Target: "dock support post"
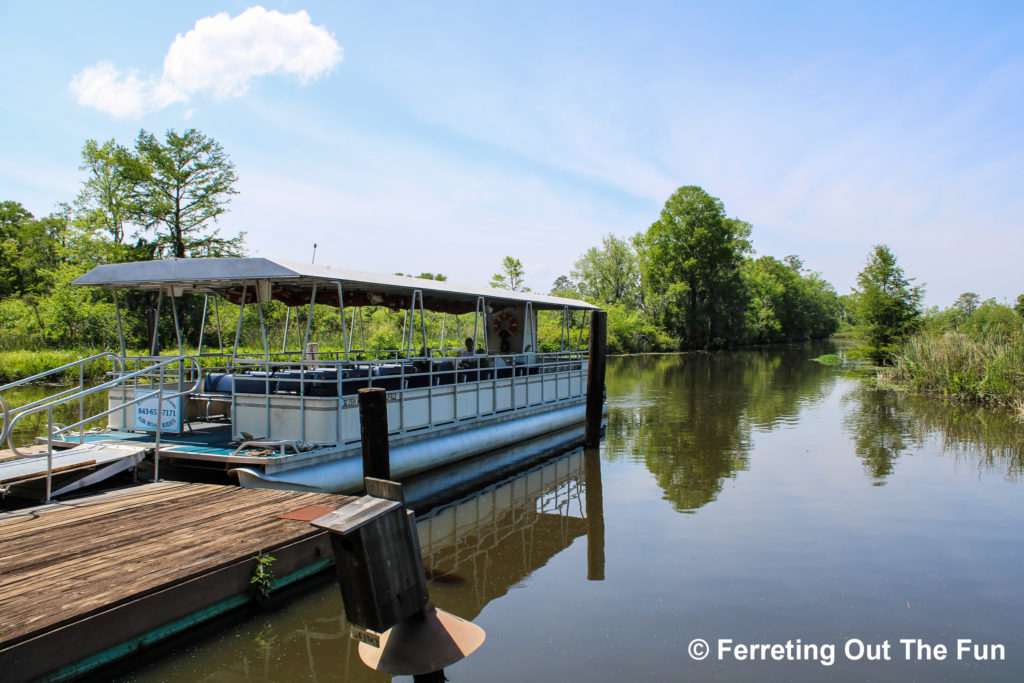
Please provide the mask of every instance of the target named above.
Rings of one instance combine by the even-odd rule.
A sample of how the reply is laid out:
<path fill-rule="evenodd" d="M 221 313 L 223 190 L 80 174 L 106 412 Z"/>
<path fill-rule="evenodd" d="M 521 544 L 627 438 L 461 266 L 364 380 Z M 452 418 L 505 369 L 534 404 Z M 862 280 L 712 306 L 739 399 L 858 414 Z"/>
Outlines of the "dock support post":
<path fill-rule="evenodd" d="M 387 399 L 386 390 L 378 387 L 362 388 L 358 392 L 363 469 L 363 476 L 387 480 L 391 479 L 388 430 Z"/>
<path fill-rule="evenodd" d="M 588 376 L 584 433 L 584 447 L 595 448 L 600 444 L 604 393 L 606 359 L 607 313 L 603 311 L 590 311 L 590 333 L 588 363 Z"/>

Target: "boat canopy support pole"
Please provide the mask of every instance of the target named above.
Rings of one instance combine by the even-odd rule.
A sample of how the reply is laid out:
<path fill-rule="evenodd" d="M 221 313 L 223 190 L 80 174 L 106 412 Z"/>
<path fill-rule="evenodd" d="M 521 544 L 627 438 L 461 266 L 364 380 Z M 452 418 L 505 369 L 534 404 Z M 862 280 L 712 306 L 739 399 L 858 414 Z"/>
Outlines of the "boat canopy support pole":
<path fill-rule="evenodd" d="M 419 294 L 419 309 L 420 311 L 421 325 L 422 347 L 424 351 L 424 355 L 426 355 L 427 343 L 427 336 L 425 318 L 424 304 L 423 295 L 421 290 L 417 290 L 414 294 L 414 302 L 415 300 L 415 294 Z"/>
<path fill-rule="evenodd" d="M 442 315 L 442 319 L 440 337 L 440 348 L 443 355 L 446 326 L 446 321 L 447 313 L 443 311 Z"/>
<path fill-rule="evenodd" d="M 535 346 L 535 332 L 533 308 L 532 302 L 528 301 L 525 307 L 525 315 L 522 351 L 524 353 L 530 349 L 537 350 L 532 346 Z"/>
<path fill-rule="evenodd" d="M 365 351 L 366 347 L 365 338 L 364 323 L 363 325 L 362 307 L 359 307 L 355 310 L 358 310 L 359 321 L 360 335 L 361 345 L 361 349 Z"/>
<path fill-rule="evenodd" d="M 347 336 L 347 327 L 344 312 L 345 314 L 343 294 L 343 290 L 341 281 L 336 281 L 339 304 L 339 309 L 342 327 L 342 338 L 345 343 L 345 361 L 349 360 L 349 345 L 346 340 Z"/>
<path fill-rule="evenodd" d="M 406 350 L 406 357 L 412 357 L 415 346 L 414 342 L 415 326 L 415 314 L 417 307 L 417 300 L 421 319 L 421 333 L 422 349 L 426 349 L 427 343 L 424 308 L 422 290 L 416 289 L 413 292 L 411 304 L 408 317 L 409 329 L 408 340 Z"/>
<path fill-rule="evenodd" d="M 182 339 L 176 303 L 176 298 L 174 290 L 172 286 L 169 291 L 172 308 L 172 315 L 174 323 L 178 349 L 178 355 L 180 356 L 184 355 L 183 350 Z"/>
<path fill-rule="evenodd" d="M 159 335 L 159 324 L 163 295 L 163 289 L 159 289 L 156 312 L 153 328 L 153 336 L 151 341 L 150 356 L 157 356 L 157 351 Z"/>
<path fill-rule="evenodd" d="M 242 295 L 240 305 L 234 343 L 234 347 L 232 355 L 232 369 L 234 368 L 237 356 L 244 311 L 247 295 L 247 284 L 243 283 Z"/>
<path fill-rule="evenodd" d="M 259 318 L 265 359 L 269 362 L 269 351 L 263 306 L 263 301 L 264 297 L 260 285 L 261 284 L 258 280 L 255 284 L 256 288 L 256 295 Z M 266 289 L 270 290 L 270 284 L 268 280 Z"/>
<path fill-rule="evenodd" d="M 312 289 L 307 318 L 307 323 L 303 347 L 303 354 L 304 358 L 308 348 L 312 322 L 314 314 L 314 309 L 317 291 L 317 284 L 314 282 Z"/>
<path fill-rule="evenodd" d="M 198 346 L 197 355 L 202 355 L 202 351 L 204 339 L 205 325 L 207 319 L 209 295 L 204 295 L 204 300 Z"/>
<path fill-rule="evenodd" d="M 290 320 L 291 307 L 287 307 L 286 312 L 286 317 L 284 325 L 284 334 L 282 346 L 282 353 L 285 353 L 287 350 L 287 343 L 289 330 Z"/>
<path fill-rule="evenodd" d="M 350 325 L 348 332 L 348 339 L 347 346 L 350 350 L 352 348 L 352 344 L 354 332 L 356 325 L 356 321 L 357 311 L 361 311 L 361 307 L 353 307 L 352 312 L 352 317 Z"/>
<path fill-rule="evenodd" d="M 564 352 L 570 341 L 570 332 L 568 326 L 569 314 L 569 310 L 567 306 L 563 307 L 561 322 L 560 343 L 560 350 Z"/>
<path fill-rule="evenodd" d="M 214 300 L 215 306 L 215 316 L 217 325 L 217 329 L 219 349 L 220 354 L 223 355 L 223 345 L 222 334 L 221 321 L 219 315 L 219 297 L 215 296 Z"/>
<path fill-rule="evenodd" d="M 116 314 L 119 342 L 120 354 L 122 358 L 126 358 L 126 344 L 123 331 L 122 319 L 119 298 L 117 289 L 115 288 L 113 292 Z"/>
<path fill-rule="evenodd" d="M 400 349 L 408 353 L 408 349 L 411 344 L 411 334 L 409 321 L 412 311 L 412 307 L 407 311 L 403 311 L 403 325 Z M 407 332 L 409 332 L 410 341 L 407 341 Z"/>
<path fill-rule="evenodd" d="M 476 304 L 476 309 L 474 319 L 474 330 L 473 334 L 475 347 L 479 347 L 478 333 L 479 329 L 479 323 L 482 322 L 483 328 L 483 338 L 485 355 L 488 351 L 487 342 L 487 318 L 486 301 L 483 296 L 478 296 Z"/>

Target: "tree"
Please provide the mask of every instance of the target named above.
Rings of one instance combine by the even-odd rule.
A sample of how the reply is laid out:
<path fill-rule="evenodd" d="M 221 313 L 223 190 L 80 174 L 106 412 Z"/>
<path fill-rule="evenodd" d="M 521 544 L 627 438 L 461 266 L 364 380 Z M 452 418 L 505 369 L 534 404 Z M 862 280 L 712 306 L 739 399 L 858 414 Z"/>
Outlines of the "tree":
<path fill-rule="evenodd" d="M 523 286 L 524 276 L 524 269 L 520 260 L 509 256 L 505 256 L 502 263 L 503 272 L 494 275 L 489 283 L 491 287 L 516 291 L 530 291 Z"/>
<path fill-rule="evenodd" d="M 591 247 L 577 260 L 571 274 L 576 281 L 581 295 L 586 299 L 606 306 L 617 303 L 636 304 L 639 297 L 640 287 L 640 274 L 637 256 L 629 242 L 609 234 L 603 238 L 601 247 Z"/>
<path fill-rule="evenodd" d="M 1019 316 L 1024 316 L 1024 294 L 1020 294 L 1017 298 L 1014 306 L 1014 310 Z"/>
<path fill-rule="evenodd" d="M 952 306 L 957 311 L 959 319 L 963 320 L 971 316 L 977 310 L 980 303 L 980 299 L 979 295 L 973 292 L 965 292 L 959 296 Z"/>
<path fill-rule="evenodd" d="M 577 287 L 571 279 L 565 275 L 561 275 L 553 282 L 550 294 L 552 296 L 577 299 L 581 297 Z"/>
<path fill-rule="evenodd" d="M 112 139 L 102 144 L 90 139 L 84 143 L 81 154 L 82 162 L 79 169 L 89 173 L 75 202 L 81 219 L 106 233 L 114 244 L 122 244 L 126 237 L 126 224 L 140 213 L 140 189 L 148 174 L 146 166 L 129 150 Z"/>
<path fill-rule="evenodd" d="M 796 256 L 787 256 L 783 261 L 767 256 L 745 262 L 744 272 L 750 304 L 747 323 L 750 340 L 756 343 L 769 343 L 827 337 L 837 329 L 839 322 L 839 304 L 835 291 L 829 283 L 813 272 L 802 273 L 802 263 Z"/>
<path fill-rule="evenodd" d="M 2 201 L 0 205 L 0 300 L 7 297 L 46 292 L 48 275 L 59 263 L 64 251 L 62 247 L 67 237 L 68 217 L 65 212 L 53 214 L 38 220 L 19 203 L 14 201 Z"/>
<path fill-rule="evenodd" d="M 876 363 L 886 363 L 899 343 L 911 335 L 919 328 L 921 321 L 920 303 L 925 292 L 921 286 L 912 286 L 913 279 L 906 278 L 903 269 L 896 264 L 896 258 L 887 245 L 875 245 L 864 268 L 857 276 L 857 302 L 858 334 L 864 342 L 863 351 Z"/>
<path fill-rule="evenodd" d="M 165 142 L 161 142 L 153 135 L 141 129 L 136 142 L 136 157 L 146 168 L 146 175 L 140 186 L 141 195 L 137 215 L 142 225 L 156 232 L 155 253 L 180 258 L 188 256 L 235 256 L 243 253 L 244 233 L 232 239 L 219 238 L 219 230 L 211 228 L 210 223 L 225 213 L 237 179 L 233 163 L 227 157 L 219 143 L 191 128 L 179 136 L 174 130 L 167 130 Z"/>
<path fill-rule="evenodd" d="M 20 293 L 22 284 L 21 279 L 21 272 L 18 266 L 21 250 L 21 236 L 24 224 L 33 219 L 33 215 L 19 202 L 7 200 L 0 202 L 0 300 Z"/>
<path fill-rule="evenodd" d="M 740 271 L 745 254 L 751 251 L 749 240 L 751 226 L 746 222 L 726 217 L 722 202 L 695 185 L 680 188 L 668 199 L 660 216 L 637 241 L 640 253 L 641 269 L 651 306 L 665 327 L 691 348 L 705 348 L 733 343 L 742 339 L 745 309 L 745 295 Z"/>

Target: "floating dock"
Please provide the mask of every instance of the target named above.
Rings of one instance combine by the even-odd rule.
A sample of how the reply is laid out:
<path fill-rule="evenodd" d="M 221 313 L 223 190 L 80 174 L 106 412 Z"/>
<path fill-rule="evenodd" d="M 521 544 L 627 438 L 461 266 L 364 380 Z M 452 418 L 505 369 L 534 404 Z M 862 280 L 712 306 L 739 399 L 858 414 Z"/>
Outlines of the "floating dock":
<path fill-rule="evenodd" d="M 0 600 L 5 612 L 0 624 L 0 670 L 5 680 L 66 680 L 84 674 L 213 617 L 257 599 L 251 582 L 260 552 L 274 557 L 270 586 L 273 590 L 333 566 L 328 535 L 308 522 L 355 499 L 348 496 L 165 482 L 158 482 L 69 501 L 0 514 Z"/>

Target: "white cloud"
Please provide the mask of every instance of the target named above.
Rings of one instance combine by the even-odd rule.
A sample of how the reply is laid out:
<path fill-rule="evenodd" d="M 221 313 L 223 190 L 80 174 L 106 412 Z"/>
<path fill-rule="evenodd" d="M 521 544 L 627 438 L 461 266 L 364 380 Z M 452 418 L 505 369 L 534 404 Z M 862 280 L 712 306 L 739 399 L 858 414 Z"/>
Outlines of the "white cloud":
<path fill-rule="evenodd" d="M 109 62 L 101 62 L 76 74 L 69 85 L 81 105 L 93 107 L 119 118 L 137 117 L 177 102 L 187 102 L 192 95 L 208 92 L 219 98 L 236 97 L 246 93 L 252 78 L 274 74 L 294 75 L 304 84 L 329 72 L 342 58 L 342 49 L 324 26 L 313 26 L 307 11 L 285 14 L 254 6 L 232 19 L 226 12 L 201 19 L 184 35 L 179 34 L 168 50 L 160 79 L 141 77 L 135 69 L 122 72 Z"/>

